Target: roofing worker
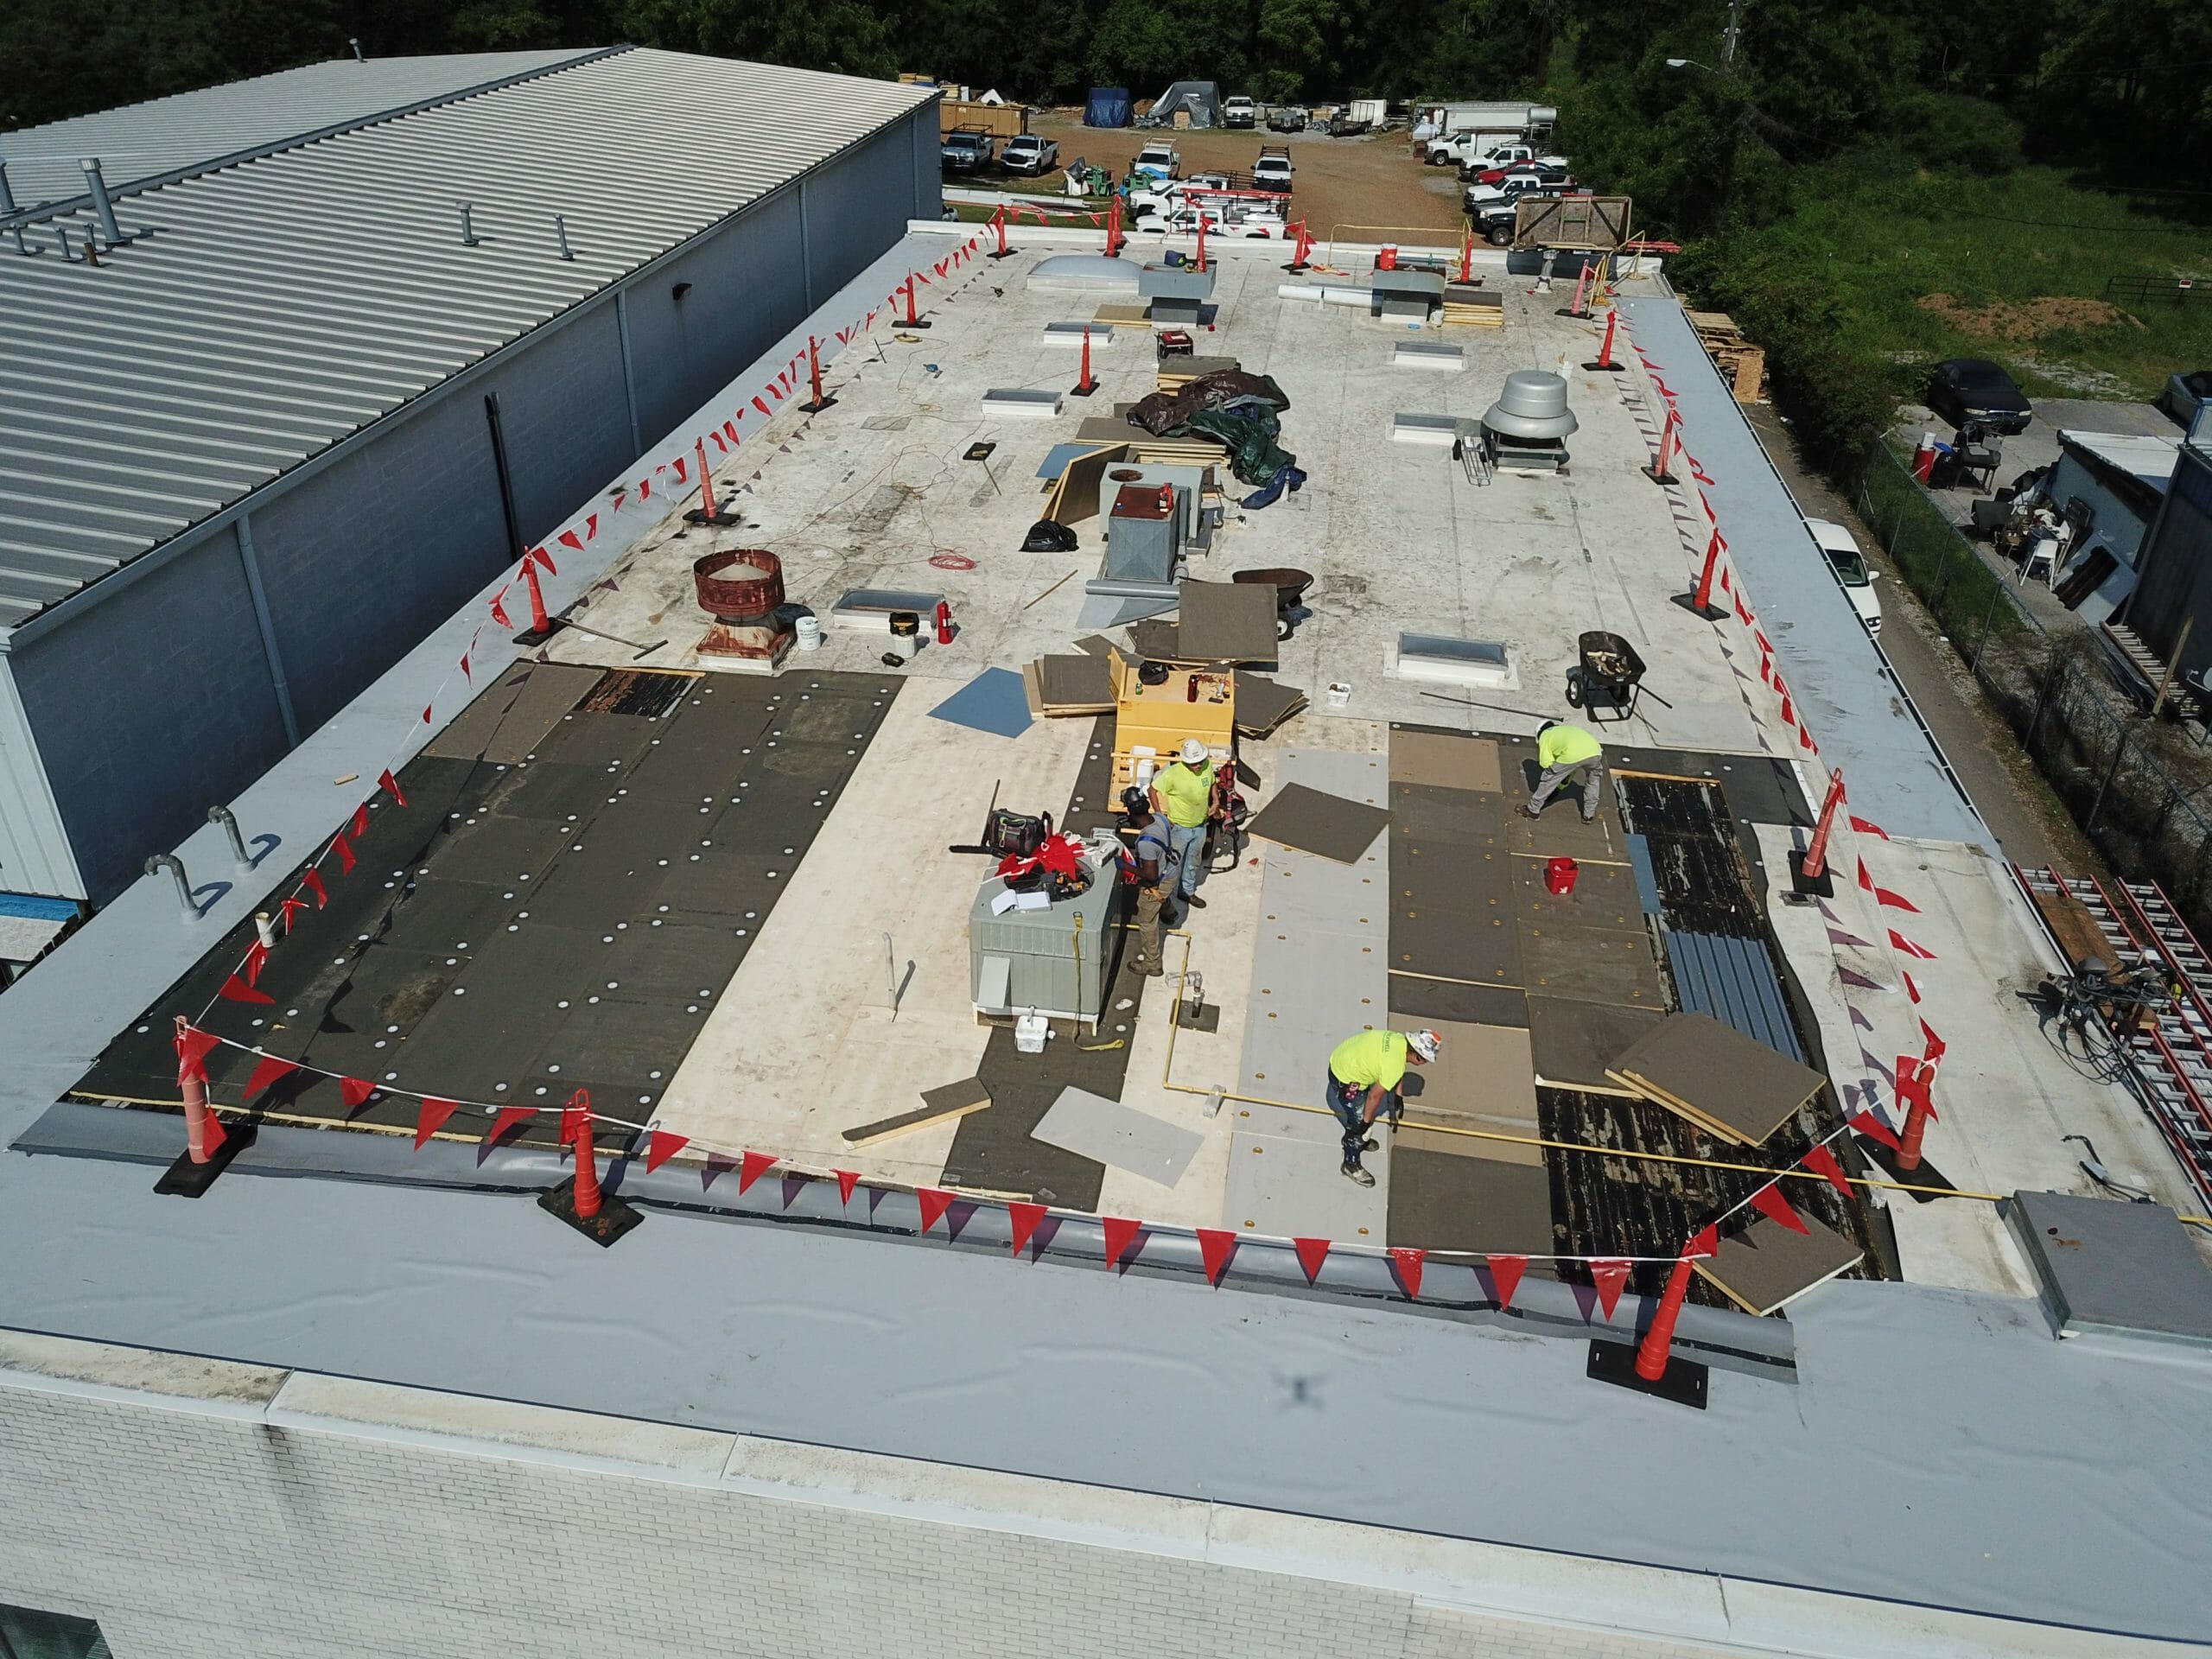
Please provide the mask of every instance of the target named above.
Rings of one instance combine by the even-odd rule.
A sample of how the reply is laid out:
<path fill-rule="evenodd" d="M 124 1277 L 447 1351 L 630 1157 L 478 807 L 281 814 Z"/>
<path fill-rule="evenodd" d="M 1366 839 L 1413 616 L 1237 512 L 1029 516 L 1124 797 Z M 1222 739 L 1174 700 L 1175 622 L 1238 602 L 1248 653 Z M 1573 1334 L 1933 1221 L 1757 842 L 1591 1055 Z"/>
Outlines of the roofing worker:
<path fill-rule="evenodd" d="M 1205 865 L 1202 852 L 1214 788 L 1215 771 L 1207 746 L 1195 736 L 1183 741 L 1178 760 L 1156 773 L 1150 791 L 1150 805 L 1167 820 L 1169 840 L 1179 865 L 1178 888 L 1185 905 L 1203 909 L 1207 902 L 1195 893 Z"/>
<path fill-rule="evenodd" d="M 1586 823 L 1595 821 L 1605 776 L 1600 741 L 1584 728 L 1557 721 L 1547 721 L 1539 728 L 1537 748 L 1541 775 L 1529 801 L 1520 809 L 1525 817 L 1536 818 L 1553 793 L 1565 782 L 1574 781 L 1581 794 L 1581 817 Z"/>
<path fill-rule="evenodd" d="M 1132 970 L 1143 976 L 1160 976 L 1163 972 L 1162 911 L 1175 885 L 1178 861 L 1165 818 L 1152 810 L 1145 791 L 1132 788 L 1124 792 L 1123 804 L 1129 826 L 1138 832 L 1132 849 L 1137 892 L 1135 921 L 1136 954 Z"/>
<path fill-rule="evenodd" d="M 1386 1108 L 1395 1122 L 1403 1110 L 1398 1090 L 1408 1065 L 1421 1065 L 1436 1059 L 1441 1045 L 1435 1031 L 1424 1029 L 1408 1033 L 1370 1028 L 1340 1042 L 1330 1055 L 1327 1101 L 1344 1128 L 1342 1174 L 1363 1187 L 1373 1187 L 1374 1177 L 1361 1166 L 1361 1154 L 1376 1145 L 1365 1133 Z"/>

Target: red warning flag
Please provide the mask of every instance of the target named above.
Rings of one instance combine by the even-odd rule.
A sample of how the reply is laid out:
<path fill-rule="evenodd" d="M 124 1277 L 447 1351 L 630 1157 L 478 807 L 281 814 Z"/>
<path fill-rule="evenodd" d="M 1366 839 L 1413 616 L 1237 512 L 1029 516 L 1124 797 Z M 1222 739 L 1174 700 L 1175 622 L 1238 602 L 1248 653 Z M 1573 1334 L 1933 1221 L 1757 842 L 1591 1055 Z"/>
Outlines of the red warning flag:
<path fill-rule="evenodd" d="M 584 532 L 584 540 L 588 542 L 595 538 L 597 526 L 598 514 L 594 512 L 588 515 Z"/>
<path fill-rule="evenodd" d="M 1895 1074 L 1896 1090 L 1900 1105 L 1921 1107 L 1931 1120 L 1941 1122 L 1933 1106 L 1930 1090 L 1935 1074 L 1935 1066 L 1910 1056 L 1900 1055 L 1897 1058 Z"/>
<path fill-rule="evenodd" d="M 1017 1256 L 1021 1255 L 1048 1211 L 1045 1205 L 1025 1202 L 1012 1202 L 1008 1204 L 1011 1250 Z"/>
<path fill-rule="evenodd" d="M 1685 1244 L 1682 1253 L 1683 1259 L 1710 1258 L 1717 1254 L 1718 1242 L 1717 1224 L 1708 1224 Z"/>
<path fill-rule="evenodd" d="M 656 1171 L 689 1141 L 688 1137 L 661 1130 L 652 1130 L 649 1138 L 646 1159 L 646 1169 L 649 1173 Z"/>
<path fill-rule="evenodd" d="M 365 801 L 357 805 L 352 825 L 352 837 L 357 841 L 365 836 L 369 826 L 369 809 Z"/>
<path fill-rule="evenodd" d="M 224 999 L 243 1003 L 265 1005 L 273 1003 L 274 998 L 252 988 L 234 973 L 227 977 L 217 994 Z"/>
<path fill-rule="evenodd" d="M 1853 815 L 1847 815 L 1850 826 L 1853 831 L 1863 834 L 1870 834 L 1885 842 L 1891 840 L 1885 831 L 1878 825 Z"/>
<path fill-rule="evenodd" d="M 484 1138 L 482 1144 L 487 1148 L 496 1146 L 510 1130 L 535 1115 L 537 1109 L 525 1106 L 505 1106 L 499 1110 L 490 1130 Z"/>
<path fill-rule="evenodd" d="M 1227 1230 L 1212 1229 L 1197 1229 L 1196 1235 L 1199 1244 L 1204 1268 L 1209 1285 L 1217 1285 L 1224 1272 L 1236 1247 L 1236 1234 Z"/>
<path fill-rule="evenodd" d="M 333 849 L 338 855 L 341 874 L 350 874 L 357 861 L 356 856 L 346 836 L 342 833 L 334 838 Z"/>
<path fill-rule="evenodd" d="M 1847 1177 L 1832 1152 L 1824 1145 L 1815 1145 L 1800 1161 L 1804 1167 L 1823 1177 L 1845 1198 L 1853 1197 L 1853 1190 Z"/>
<path fill-rule="evenodd" d="M 414 1142 L 415 1148 L 418 1150 L 429 1140 L 458 1109 L 458 1103 L 435 1098 L 424 1098 L 421 1103 Z"/>
<path fill-rule="evenodd" d="M 327 892 L 318 871 L 310 867 L 303 872 L 302 877 L 302 887 L 315 895 L 316 909 L 320 910 L 327 907 L 328 900 Z"/>
<path fill-rule="evenodd" d="M 506 589 L 504 586 L 491 600 L 489 607 L 491 617 L 499 626 L 506 628 L 513 626 L 512 620 L 505 609 L 503 602 Z"/>
<path fill-rule="evenodd" d="M 375 1085 L 368 1080 L 346 1077 L 339 1078 L 341 1099 L 349 1111 L 358 1109 L 367 1101 L 375 1090 Z"/>
<path fill-rule="evenodd" d="M 1922 1000 L 1921 994 L 1909 972 L 1900 971 L 1900 976 L 1910 999 L 1916 1006 Z"/>
<path fill-rule="evenodd" d="M 1299 1237 L 1293 1240 L 1298 1260 L 1310 1283 L 1315 1281 L 1329 1251 L 1330 1241 L 1319 1238 Z"/>
<path fill-rule="evenodd" d="M 1894 929 L 1890 929 L 1888 932 L 1889 940 L 1892 946 L 1905 954 L 1921 959 L 1935 959 L 1935 953 L 1907 938 Z"/>
<path fill-rule="evenodd" d="M 1931 1067 L 1940 1062 L 1948 1052 L 1948 1045 L 1923 1018 L 1919 1023 L 1924 1037 L 1923 1061 Z"/>
<path fill-rule="evenodd" d="M 760 1176 L 775 1165 L 778 1160 L 774 1155 L 745 1150 L 741 1154 L 740 1168 L 740 1194 L 745 1192 Z"/>
<path fill-rule="evenodd" d="M 205 1116 L 204 1149 L 210 1157 L 227 1141 L 228 1136 L 222 1125 L 218 1113 L 211 1108 Z"/>
<path fill-rule="evenodd" d="M 1501 1312 L 1510 1307 L 1529 1260 L 1525 1255 L 1505 1254 L 1490 1254 L 1486 1259 L 1491 1275 L 1494 1290 Z"/>
<path fill-rule="evenodd" d="M 1808 1234 L 1808 1230 L 1782 1193 L 1777 1183 L 1770 1182 L 1757 1191 L 1750 1199 L 1751 1205 L 1781 1226 L 1800 1234 Z"/>
<path fill-rule="evenodd" d="M 1870 1111 L 1861 1110 L 1848 1119 L 1851 1126 L 1867 1136 L 1893 1151 L 1898 1149 L 1899 1142 L 1897 1135 Z"/>
<path fill-rule="evenodd" d="M 250 1099 L 283 1077 L 300 1069 L 297 1062 L 264 1054 L 257 1062 L 244 1091 L 244 1098 Z"/>
<path fill-rule="evenodd" d="M 399 807 L 405 808 L 408 803 L 393 772 L 388 768 L 380 772 L 378 779 L 379 785 L 393 799 Z"/>
<path fill-rule="evenodd" d="M 421 715 L 421 723 L 428 724 L 431 722 L 434 710 L 434 704 L 426 704 Z"/>
<path fill-rule="evenodd" d="M 558 575 L 557 569 L 550 553 L 542 545 L 530 549 L 527 557 L 537 561 L 549 575 Z"/>
<path fill-rule="evenodd" d="M 1393 1247 L 1389 1251 L 1389 1255 L 1396 1270 L 1398 1278 L 1408 1300 L 1418 1300 L 1421 1285 L 1426 1249 L 1405 1247 Z"/>
<path fill-rule="evenodd" d="M 1106 1263 L 1110 1268 L 1118 1268 L 1129 1248 L 1136 1240 L 1143 1224 L 1141 1220 L 1114 1217 L 1101 1216 L 1100 1220 L 1103 1238 Z"/>
<path fill-rule="evenodd" d="M 1605 1259 L 1592 1261 L 1587 1264 L 1603 1315 L 1607 1320 L 1611 1318 L 1630 1271 L 1630 1264 L 1624 1261 Z"/>
<path fill-rule="evenodd" d="M 257 979 L 269 957 L 269 950 L 257 938 L 249 944 L 244 962 L 245 981 L 250 985 L 257 984 Z"/>
<path fill-rule="evenodd" d="M 280 918 L 287 937 L 292 930 L 294 917 L 308 907 L 305 900 L 289 896 L 279 903 Z"/>
<path fill-rule="evenodd" d="M 564 545 L 575 551 L 581 552 L 583 549 L 582 540 L 574 529 L 563 529 L 556 538 Z"/>
<path fill-rule="evenodd" d="M 857 1172 L 835 1169 L 834 1173 L 837 1180 L 841 1195 L 841 1202 L 849 1204 L 855 1188 L 859 1176 Z"/>
<path fill-rule="evenodd" d="M 688 461 L 686 458 L 679 457 L 671 465 L 678 483 L 688 481 Z"/>
<path fill-rule="evenodd" d="M 753 405 L 765 416 L 771 416 L 772 412 L 760 394 L 755 394 L 751 400 Z"/>
<path fill-rule="evenodd" d="M 916 1194 L 920 1212 L 921 1231 L 926 1234 L 944 1215 L 952 1202 L 955 1195 L 945 1190 L 924 1187 L 917 1189 Z"/>
<path fill-rule="evenodd" d="M 172 1041 L 179 1059 L 178 1084 L 195 1080 L 204 1083 L 208 1080 L 205 1065 L 206 1058 L 221 1041 L 215 1034 L 188 1026 Z"/>

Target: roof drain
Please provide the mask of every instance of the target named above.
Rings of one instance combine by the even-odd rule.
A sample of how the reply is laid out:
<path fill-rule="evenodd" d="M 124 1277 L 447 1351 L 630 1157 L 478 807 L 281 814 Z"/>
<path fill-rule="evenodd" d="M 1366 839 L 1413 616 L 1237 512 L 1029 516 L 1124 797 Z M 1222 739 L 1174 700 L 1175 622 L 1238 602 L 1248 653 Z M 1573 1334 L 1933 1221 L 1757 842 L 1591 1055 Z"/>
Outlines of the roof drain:
<path fill-rule="evenodd" d="M 472 203 L 464 201 L 456 204 L 459 209 L 461 224 L 461 238 L 463 245 L 473 247 L 480 245 L 480 239 L 473 230 Z"/>
<path fill-rule="evenodd" d="M 5 159 L 0 159 L 0 219 L 13 219 L 19 210 L 7 175 Z M 16 251 L 20 255 L 29 256 L 44 251 L 28 245 L 22 225 L 17 223 L 11 226 L 11 232 Z"/>
<path fill-rule="evenodd" d="M 135 238 L 124 232 L 117 217 L 111 199 L 105 185 L 100 162 L 96 158 L 83 158 L 80 162 L 101 234 L 111 249 L 123 246 Z M 88 246 L 92 238 L 87 235 Z"/>

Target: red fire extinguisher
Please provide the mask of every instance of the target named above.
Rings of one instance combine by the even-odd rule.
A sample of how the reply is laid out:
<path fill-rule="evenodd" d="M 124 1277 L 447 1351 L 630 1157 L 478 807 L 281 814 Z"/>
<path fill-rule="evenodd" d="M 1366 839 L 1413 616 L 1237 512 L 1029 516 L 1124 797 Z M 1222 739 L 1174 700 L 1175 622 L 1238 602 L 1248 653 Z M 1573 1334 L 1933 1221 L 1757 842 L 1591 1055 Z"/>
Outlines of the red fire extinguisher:
<path fill-rule="evenodd" d="M 935 642 L 941 645 L 950 645 L 954 638 L 949 603 L 940 599 L 936 607 L 934 614 Z"/>

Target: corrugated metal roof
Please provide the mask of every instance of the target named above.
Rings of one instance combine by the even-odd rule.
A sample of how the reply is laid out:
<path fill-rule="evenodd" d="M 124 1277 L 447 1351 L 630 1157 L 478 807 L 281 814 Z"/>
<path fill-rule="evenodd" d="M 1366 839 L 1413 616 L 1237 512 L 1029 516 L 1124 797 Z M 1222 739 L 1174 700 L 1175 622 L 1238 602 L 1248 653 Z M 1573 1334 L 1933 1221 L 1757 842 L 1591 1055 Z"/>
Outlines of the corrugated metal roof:
<path fill-rule="evenodd" d="M 208 165 L 219 158 L 264 149 L 302 135 L 354 124 L 593 55 L 572 49 L 334 60 L 0 134 L 0 155 L 19 207 L 76 199 L 86 190 L 80 159 L 98 158 L 110 189 Z"/>
<path fill-rule="evenodd" d="M 48 251 L 31 258 L 0 248 L 0 627 L 16 625 L 209 515 L 935 96 L 931 89 L 655 50 L 626 49 L 516 84 L 144 191 L 118 204 L 124 231 L 148 234 L 90 265 L 58 257 L 57 232 L 81 249 L 94 221 L 82 210 L 31 232 Z M 456 203 L 470 201 L 479 245 L 462 245 Z M 552 219 L 563 214 L 574 259 L 560 258 Z"/>

